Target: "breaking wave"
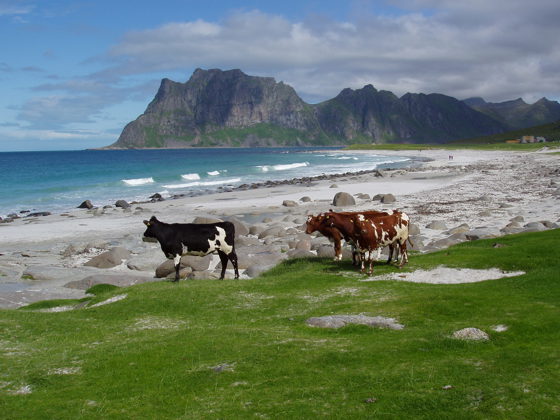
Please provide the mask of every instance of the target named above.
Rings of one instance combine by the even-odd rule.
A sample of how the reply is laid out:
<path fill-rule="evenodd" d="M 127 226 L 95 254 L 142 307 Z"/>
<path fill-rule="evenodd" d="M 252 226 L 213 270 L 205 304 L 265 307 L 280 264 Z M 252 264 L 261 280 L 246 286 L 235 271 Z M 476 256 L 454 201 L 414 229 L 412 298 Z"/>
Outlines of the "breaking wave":
<path fill-rule="evenodd" d="M 147 178 L 143 178 L 129 179 L 124 179 L 121 181 L 130 186 L 136 186 L 154 183 L 154 179 L 151 177 Z"/>

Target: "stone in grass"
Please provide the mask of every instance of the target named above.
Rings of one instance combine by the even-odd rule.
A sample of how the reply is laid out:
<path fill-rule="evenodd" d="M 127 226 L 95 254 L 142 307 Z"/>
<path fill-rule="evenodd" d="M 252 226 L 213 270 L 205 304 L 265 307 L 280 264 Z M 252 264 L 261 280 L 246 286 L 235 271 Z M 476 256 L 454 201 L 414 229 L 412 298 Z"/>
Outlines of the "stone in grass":
<path fill-rule="evenodd" d="M 404 328 L 404 325 L 400 324 L 394 319 L 380 316 L 372 317 L 360 314 L 361 315 L 332 315 L 320 317 L 314 317 L 307 319 L 306 323 L 308 326 L 324 328 L 331 328 L 335 329 L 343 327 L 350 324 L 363 325 L 380 328 L 387 328 L 396 330 L 400 330 Z"/>
<path fill-rule="evenodd" d="M 481 330 L 477 328 L 469 327 L 470 328 L 465 328 L 454 332 L 452 336 L 453 338 L 463 340 L 481 341 L 485 341 L 489 340 L 488 334 Z"/>

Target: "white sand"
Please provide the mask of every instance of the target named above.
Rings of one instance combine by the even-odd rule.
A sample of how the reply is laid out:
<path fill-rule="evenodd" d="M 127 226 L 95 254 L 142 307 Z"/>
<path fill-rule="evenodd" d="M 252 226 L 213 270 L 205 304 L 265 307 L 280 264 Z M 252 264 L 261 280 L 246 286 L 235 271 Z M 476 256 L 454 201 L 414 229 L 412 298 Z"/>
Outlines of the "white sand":
<path fill-rule="evenodd" d="M 123 246 L 137 254 L 147 248 L 140 240 L 145 227 L 141 221 L 155 215 L 164 222 L 191 222 L 196 215 L 220 217 L 235 215 L 249 225 L 283 223 L 288 228 L 287 216 L 292 220 L 327 210 L 332 207 L 332 199 L 337 192 L 377 194 L 392 193 L 398 199 L 395 203 L 384 205 L 370 200 L 356 199 L 357 205 L 338 210 L 393 209 L 397 208 L 406 212 L 421 231 L 416 240 L 428 246 L 451 236 L 449 231 L 425 228 L 431 221 L 443 221 L 450 229 L 466 223 L 469 230 L 481 228 L 498 236 L 502 235 L 501 231 L 515 216 L 521 216 L 520 228 L 528 223 L 546 221 L 554 224 L 560 219 L 559 186 L 559 155 L 547 153 L 430 150 L 421 152 L 401 151 L 387 151 L 391 155 L 416 156 L 433 159 L 417 169 L 384 171 L 382 179 L 371 174 L 311 182 L 311 186 L 299 185 L 281 185 L 270 188 L 231 192 L 135 205 L 130 212 L 112 208 L 101 215 L 94 215 L 92 211 L 74 209 L 67 215 L 56 215 L 34 218 L 23 218 L 10 223 L 0 224 L 0 284 L 18 283 L 26 267 L 44 265 L 51 267 L 69 267 L 68 261 L 60 253 L 70 244 L 83 244 L 100 240 L 112 246 Z M 42 293 L 51 289 L 64 294 L 61 282 L 52 281 L 32 285 Z M 283 200 L 293 200 L 300 204 L 296 207 L 282 207 Z M 14 306 L 11 300 L 19 298 L 12 292 L 4 306 Z M 2 299 L 5 289 L 0 288 L 0 308 L 4 305 Z M 313 201 L 305 203 L 298 200 L 306 195 Z M 272 222 L 263 223 L 264 217 L 271 218 Z M 297 229 L 302 226 L 292 222 L 292 227 Z M 157 246 L 153 246 L 153 253 L 160 252 Z M 358 151 L 357 153 L 377 153 L 381 152 Z M 119 270 L 127 270 L 124 264 Z"/>

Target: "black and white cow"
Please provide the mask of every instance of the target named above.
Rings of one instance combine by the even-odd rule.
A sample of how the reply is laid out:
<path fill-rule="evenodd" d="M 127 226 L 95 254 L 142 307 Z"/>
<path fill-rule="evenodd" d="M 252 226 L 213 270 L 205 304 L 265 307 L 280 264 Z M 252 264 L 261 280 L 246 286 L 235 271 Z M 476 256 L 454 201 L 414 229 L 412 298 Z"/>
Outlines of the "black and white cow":
<path fill-rule="evenodd" d="M 231 222 L 224 222 L 205 224 L 184 224 L 178 223 L 168 224 L 160 221 L 153 215 L 149 221 L 143 220 L 147 227 L 143 237 L 157 239 L 166 257 L 174 260 L 175 270 L 175 281 L 179 280 L 180 259 L 182 255 L 190 255 L 203 256 L 217 252 L 220 258 L 222 266 L 220 279 L 224 279 L 225 272 L 228 260 L 232 262 L 235 272 L 235 279 L 239 278 L 237 258 L 234 245 L 235 227 Z"/>

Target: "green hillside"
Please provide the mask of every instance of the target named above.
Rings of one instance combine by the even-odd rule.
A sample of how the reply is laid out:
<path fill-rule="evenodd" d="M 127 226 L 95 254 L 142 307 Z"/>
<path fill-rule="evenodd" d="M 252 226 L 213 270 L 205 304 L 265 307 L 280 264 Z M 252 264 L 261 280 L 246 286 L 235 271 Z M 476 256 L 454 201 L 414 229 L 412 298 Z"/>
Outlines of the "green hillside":
<path fill-rule="evenodd" d="M 43 302 L 21 310 L 0 310 L 0 410 L 3 419 L 203 419 L 292 418 L 469 419 L 534 419 L 557 418 L 560 408 L 560 335 L 557 328 L 560 311 L 560 260 L 547 250 L 559 248 L 560 229 L 465 243 L 437 253 L 411 256 L 407 271 L 442 266 L 480 268 L 497 267 L 507 271 L 522 270 L 527 274 L 504 279 L 457 285 L 437 285 L 382 281 L 364 282 L 349 262 L 336 263 L 327 259 L 291 260 L 253 280 L 156 282 L 123 289 L 96 287 L 89 307 L 63 312 L 37 312 L 69 302 Z M 307 318 L 335 314 L 358 314 L 392 317 L 405 326 L 403 330 L 375 329 L 365 326 L 348 326 L 337 330 L 308 327 Z M 454 331 L 468 327 L 480 328 L 491 336 L 488 342 L 466 342 L 450 338 Z M 117 296 L 123 300 L 95 308 L 90 305 Z M 382 264 L 375 268 L 378 274 L 399 270 Z M 498 324 L 506 327 L 501 333 L 492 329 Z"/>
<path fill-rule="evenodd" d="M 546 138 L 549 141 L 560 141 L 560 120 L 555 122 L 531 127 L 527 128 L 504 132 L 504 133 L 487 136 L 477 137 L 449 142 L 450 145 L 459 144 L 487 144 L 504 142 L 507 140 L 518 139 L 525 135 L 541 136 Z"/>

